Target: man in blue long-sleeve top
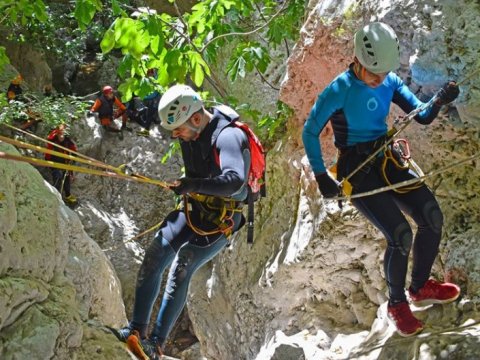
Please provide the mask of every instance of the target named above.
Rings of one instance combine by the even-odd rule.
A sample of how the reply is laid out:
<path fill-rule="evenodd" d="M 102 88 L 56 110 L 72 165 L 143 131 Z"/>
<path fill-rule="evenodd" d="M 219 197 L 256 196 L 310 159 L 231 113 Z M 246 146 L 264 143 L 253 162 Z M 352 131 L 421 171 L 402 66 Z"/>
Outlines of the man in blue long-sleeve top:
<path fill-rule="evenodd" d="M 407 113 L 423 105 L 393 71 L 399 67 L 399 44 L 395 33 L 391 27 L 383 23 L 377 22 L 365 26 L 355 34 L 354 42 L 355 52 L 354 61 L 347 70 L 334 79 L 317 99 L 305 124 L 303 134 L 305 150 L 322 195 L 327 199 L 339 195 L 337 183 L 327 174 L 322 156 L 319 135 L 329 120 L 334 131 L 335 145 L 339 151 L 337 166 L 337 181 L 347 178 L 353 187 L 353 193 L 360 193 L 386 186 L 387 182 L 381 169 L 385 154 L 379 155 L 350 177 L 351 173 L 385 142 L 387 134 L 387 118 L 392 101 Z M 403 336 L 410 336 L 422 331 L 423 325 L 411 312 L 405 292 L 406 277 L 409 253 L 413 247 L 413 265 L 411 281 L 408 291 L 411 302 L 417 305 L 452 302 L 458 298 L 460 290 L 457 285 L 439 282 L 428 278 L 438 251 L 443 223 L 443 215 L 435 198 L 426 185 L 420 184 L 412 189 L 400 192 L 390 191 L 352 199 L 353 205 L 386 236 L 387 244 L 384 260 L 384 271 L 389 292 L 388 317 L 395 325 L 398 333 Z M 458 96 L 459 91 L 455 82 L 449 82 L 442 87 L 437 101 L 430 107 L 419 113 L 414 119 L 421 124 L 430 124 L 436 117 L 442 105 L 448 104 Z M 397 167 L 389 161 L 386 168 L 389 181 L 396 183 L 414 178 L 415 174 L 407 168 Z M 403 213 L 408 214 L 419 226 L 414 238 L 412 230 Z"/>
<path fill-rule="evenodd" d="M 250 154 L 248 138 L 244 131 L 232 125 L 232 121 L 216 108 L 209 111 L 205 109 L 201 97 L 187 85 L 177 85 L 170 88 L 161 98 L 158 109 L 162 127 L 172 132 L 172 137 L 179 139 L 185 168 L 185 176 L 175 181 L 172 189 L 179 195 L 189 194 L 183 209 L 172 211 L 165 219 L 146 253 L 138 275 L 133 313 L 133 317 L 128 326 L 117 331 L 117 336 L 140 358 L 156 359 L 160 356 L 162 347 L 185 304 L 189 285 L 193 274 L 201 267 L 221 251 L 227 244 L 227 237 L 241 227 L 245 221 L 240 211 L 242 205 L 248 194 L 247 176 L 250 164 Z M 150 336 L 147 339 L 147 329 L 151 316 L 153 305 L 159 293 L 163 271 L 170 266 L 166 287 L 158 316 Z"/>

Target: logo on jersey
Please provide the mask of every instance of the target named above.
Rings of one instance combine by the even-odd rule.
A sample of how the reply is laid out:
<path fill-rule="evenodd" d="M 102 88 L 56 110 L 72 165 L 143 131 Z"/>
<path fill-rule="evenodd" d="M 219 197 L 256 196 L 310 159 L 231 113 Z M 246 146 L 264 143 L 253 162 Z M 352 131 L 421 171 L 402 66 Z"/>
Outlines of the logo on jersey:
<path fill-rule="evenodd" d="M 374 111 L 378 108 L 379 105 L 375 97 L 371 97 L 367 102 L 367 108 L 368 110 L 373 112 Z"/>

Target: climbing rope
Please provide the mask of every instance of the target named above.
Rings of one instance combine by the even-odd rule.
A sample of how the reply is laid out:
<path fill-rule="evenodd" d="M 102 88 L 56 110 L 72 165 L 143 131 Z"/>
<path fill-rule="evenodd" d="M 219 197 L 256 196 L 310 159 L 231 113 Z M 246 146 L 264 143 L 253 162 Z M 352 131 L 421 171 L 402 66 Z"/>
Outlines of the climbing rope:
<path fill-rule="evenodd" d="M 338 186 L 341 187 L 345 183 L 347 183 L 349 179 L 359 171 L 366 165 L 374 159 L 375 159 L 378 154 L 386 150 L 389 145 L 394 141 L 395 136 L 396 136 L 410 125 L 416 115 L 432 106 L 434 102 L 438 99 L 438 95 L 434 95 L 430 100 L 430 101 L 413 110 L 403 118 L 403 124 L 398 130 L 394 127 L 388 131 L 386 142 L 376 150 L 365 160 L 356 168 L 339 182 Z"/>
<path fill-rule="evenodd" d="M 330 198 L 327 200 L 335 200 L 339 201 L 344 200 L 350 200 L 355 198 L 359 198 L 373 195 L 391 190 L 396 189 L 403 187 L 412 185 L 431 177 L 438 175 L 447 171 L 453 168 L 474 160 L 480 157 L 480 153 L 477 153 L 469 157 L 452 163 L 439 169 L 429 172 L 425 175 L 417 177 L 391 185 L 368 191 L 348 196 Z"/>
<path fill-rule="evenodd" d="M 404 117 L 397 118 L 394 122 L 394 126 L 388 131 L 386 141 L 356 168 L 339 182 L 338 186 L 343 188 L 346 195 L 345 197 L 334 199 L 347 199 L 354 198 L 351 196 L 352 186 L 348 180 L 366 165 L 374 160 L 378 154 L 385 151 L 390 144 L 394 141 L 395 137 L 407 128 L 412 122 L 416 115 L 432 106 L 437 101 L 439 97 L 437 92 L 427 103 L 425 103 L 413 110 Z M 475 70 L 457 84 L 458 87 L 478 73 L 480 72 L 480 67 Z M 399 184 L 391 185 L 380 189 L 387 189 L 380 192 L 396 189 L 400 188 Z M 429 175 L 418 177 L 416 182 L 433 175 L 427 174 Z M 395 125 L 399 124 L 402 119 L 402 126 L 397 129 Z M 374 193 L 368 192 L 363 196 L 373 195 Z M 404 185 L 415 185 L 414 181 Z M 359 193 L 354 197 L 361 197 Z"/>
<path fill-rule="evenodd" d="M 32 150 L 43 153 L 57 156 L 68 160 L 71 162 L 78 162 L 84 164 L 101 168 L 105 170 L 94 169 L 68 164 L 55 162 L 38 158 L 21 155 L 15 155 L 3 152 L 0 152 L 0 158 L 8 160 L 23 162 L 38 166 L 54 168 L 93 175 L 116 178 L 143 183 L 153 184 L 165 188 L 170 188 L 173 184 L 158 180 L 152 179 L 142 175 L 133 173 L 128 175 L 126 172 L 128 166 L 124 164 L 117 167 L 112 166 L 72 150 L 50 141 L 41 138 L 33 134 L 26 132 L 11 125 L 3 124 L 8 127 L 26 134 L 36 139 L 50 144 L 56 147 L 75 155 L 71 155 L 60 152 L 6 137 L 0 135 L 0 140 L 15 146 Z"/>

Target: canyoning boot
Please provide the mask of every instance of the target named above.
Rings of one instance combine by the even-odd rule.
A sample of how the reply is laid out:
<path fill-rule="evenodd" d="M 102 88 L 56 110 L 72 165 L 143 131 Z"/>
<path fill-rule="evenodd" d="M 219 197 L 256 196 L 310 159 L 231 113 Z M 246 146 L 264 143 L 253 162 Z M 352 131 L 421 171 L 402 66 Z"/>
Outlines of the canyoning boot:
<path fill-rule="evenodd" d="M 127 347 L 138 359 L 143 360 L 160 360 L 163 355 L 161 349 L 159 345 L 156 337 L 152 337 L 148 339 L 143 339 L 142 340 L 137 330 L 133 330 L 132 334 L 126 339 Z"/>
<path fill-rule="evenodd" d="M 408 292 L 412 303 L 416 306 L 424 306 L 434 304 L 446 304 L 455 301 L 459 297 L 460 293 L 460 287 L 452 283 L 442 283 L 432 279 L 429 279 L 415 294 L 411 288 L 410 288 Z"/>
<path fill-rule="evenodd" d="M 132 327 L 128 326 L 118 329 L 110 327 L 111 326 L 106 326 L 106 328 L 110 330 L 115 336 L 119 341 L 126 343 L 128 338 L 133 332 L 134 331 Z"/>
<path fill-rule="evenodd" d="M 412 312 L 407 302 L 402 302 L 392 305 L 388 304 L 387 309 L 387 314 L 388 318 L 394 325 L 396 329 L 398 334 L 404 337 L 412 336 L 419 333 L 423 330 L 423 326 L 422 322 L 415 317 Z"/>
<path fill-rule="evenodd" d="M 150 131 L 146 129 L 142 129 L 144 130 L 140 130 L 136 132 L 138 134 L 136 135 L 147 137 L 149 137 L 150 133 Z"/>
<path fill-rule="evenodd" d="M 65 202 L 69 205 L 76 205 L 78 201 L 76 197 L 73 195 L 69 195 L 69 196 L 65 198 Z"/>

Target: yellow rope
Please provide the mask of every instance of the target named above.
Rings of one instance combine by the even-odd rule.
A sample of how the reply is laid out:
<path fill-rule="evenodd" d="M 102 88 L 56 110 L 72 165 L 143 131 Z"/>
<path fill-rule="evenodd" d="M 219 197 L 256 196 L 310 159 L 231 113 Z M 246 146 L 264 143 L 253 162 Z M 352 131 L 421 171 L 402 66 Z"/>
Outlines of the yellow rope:
<path fill-rule="evenodd" d="M 29 163 L 38 166 L 55 168 L 63 170 L 71 171 L 88 174 L 107 177 L 118 178 L 131 181 L 156 185 L 166 188 L 170 188 L 171 184 L 161 181 L 152 179 L 142 176 L 130 175 L 114 172 L 100 170 L 90 169 L 73 165 L 65 164 L 42 159 L 11 154 L 3 152 L 0 152 L 0 158 L 7 160 L 9 160 Z"/>
<path fill-rule="evenodd" d="M 62 146 L 58 144 L 42 138 L 8 124 L 2 123 L 2 125 L 27 135 L 35 139 L 52 145 L 77 156 L 67 154 L 46 148 L 3 136 L 0 136 L 0 141 L 2 141 L 18 147 L 37 151 L 42 153 L 54 155 L 68 160 L 102 168 L 110 171 L 90 169 L 88 168 L 45 160 L 37 158 L 20 155 L 21 156 L 0 152 L 0 158 L 8 160 L 24 162 L 39 166 L 48 167 L 106 177 L 112 177 L 132 181 L 151 184 L 166 188 L 170 188 L 173 184 L 158 180 L 151 179 L 145 176 L 137 174 L 126 175 L 124 171 L 125 165 L 117 167 L 112 166 Z"/>
<path fill-rule="evenodd" d="M 428 178 L 438 175 L 447 171 L 453 168 L 461 165 L 467 162 L 474 160 L 479 157 L 480 157 L 480 153 L 477 153 L 469 157 L 458 161 L 457 161 L 439 169 L 434 171 L 431 171 L 425 175 L 419 177 L 404 181 L 388 186 L 383 187 L 373 190 L 369 191 L 348 196 L 336 197 L 326 199 L 329 200 L 337 200 L 335 201 L 344 200 L 350 200 L 355 198 L 359 198 L 373 195 L 391 190 L 396 189 L 415 184 Z"/>

